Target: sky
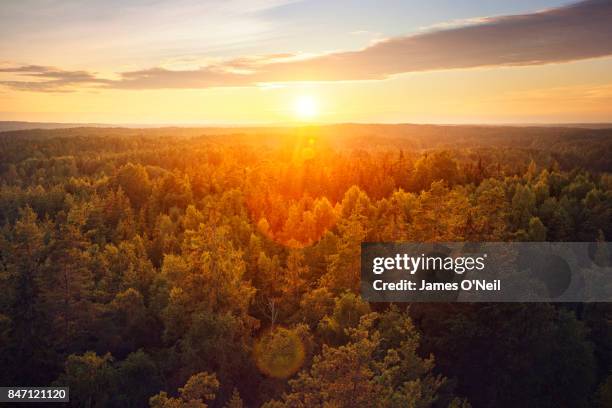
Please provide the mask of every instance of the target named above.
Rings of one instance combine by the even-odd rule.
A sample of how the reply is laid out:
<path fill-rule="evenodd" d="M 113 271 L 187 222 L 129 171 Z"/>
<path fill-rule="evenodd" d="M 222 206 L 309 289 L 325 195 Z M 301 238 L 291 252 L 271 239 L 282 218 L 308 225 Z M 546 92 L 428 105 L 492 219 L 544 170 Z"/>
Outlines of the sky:
<path fill-rule="evenodd" d="M 608 0 L 431 0 L 426 2 L 414 0 L 105 0 L 3 0 L 0 4 L 0 120 L 134 124 L 230 125 L 352 122 L 385 123 L 533 123 L 612 122 L 612 1 Z"/>

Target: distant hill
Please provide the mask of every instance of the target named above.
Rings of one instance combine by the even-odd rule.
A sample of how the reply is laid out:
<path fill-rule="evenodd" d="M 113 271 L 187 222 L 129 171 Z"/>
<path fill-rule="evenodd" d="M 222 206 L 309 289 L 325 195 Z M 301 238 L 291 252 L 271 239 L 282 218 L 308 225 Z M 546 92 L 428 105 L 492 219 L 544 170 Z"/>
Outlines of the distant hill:
<path fill-rule="evenodd" d="M 63 123 L 41 122 L 8 121 L 0 121 L 0 132 L 5 131 L 23 130 L 38 129 L 60 129 L 64 128 L 85 127 L 111 127 L 115 125 L 109 125 L 90 123 Z"/>
<path fill-rule="evenodd" d="M 44 129 L 90 128 L 92 127 L 103 128 L 127 128 L 136 129 L 159 128 L 177 128 L 198 129 L 217 134 L 230 133 L 240 133 L 244 131 L 248 133 L 264 129 L 284 129 L 294 127 L 290 125 L 269 126 L 223 126 L 219 127 L 202 125 L 173 125 L 137 124 L 111 124 L 89 123 L 65 123 L 43 122 L 11 121 L 0 121 L 0 132 L 21 130 Z M 485 127 L 489 126 L 494 127 L 541 127 L 596 129 L 612 129 L 612 123 L 569 123 L 567 124 L 520 124 L 480 125 L 476 124 L 472 125 L 421 125 L 424 126 L 440 126 Z M 328 125 L 323 125 L 327 127 L 340 126 L 405 126 L 422 126 L 417 124 L 354 124 L 346 123 L 348 124 Z"/>

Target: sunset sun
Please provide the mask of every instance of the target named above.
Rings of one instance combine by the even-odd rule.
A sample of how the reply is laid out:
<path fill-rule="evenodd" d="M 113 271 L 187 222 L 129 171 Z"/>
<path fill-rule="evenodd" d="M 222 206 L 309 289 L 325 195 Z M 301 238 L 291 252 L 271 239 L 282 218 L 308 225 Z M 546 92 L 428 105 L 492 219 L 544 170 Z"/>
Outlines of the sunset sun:
<path fill-rule="evenodd" d="M 297 97 L 294 101 L 293 109 L 296 117 L 301 120 L 311 120 L 319 114 L 318 104 L 316 100 L 311 96 L 304 95 Z"/>

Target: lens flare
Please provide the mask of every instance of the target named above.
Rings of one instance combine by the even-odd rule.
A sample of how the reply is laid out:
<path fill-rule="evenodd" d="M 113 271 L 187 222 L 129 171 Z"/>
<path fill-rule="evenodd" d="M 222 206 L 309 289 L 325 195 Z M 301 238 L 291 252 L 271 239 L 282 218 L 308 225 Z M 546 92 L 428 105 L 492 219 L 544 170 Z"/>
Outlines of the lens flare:
<path fill-rule="evenodd" d="M 300 337 L 295 331 L 280 327 L 278 327 L 267 332 L 256 341 L 254 348 L 254 356 L 255 362 L 259 370 L 266 375 L 275 378 L 288 378 L 297 372 L 304 362 L 305 356 L 305 347 Z"/>

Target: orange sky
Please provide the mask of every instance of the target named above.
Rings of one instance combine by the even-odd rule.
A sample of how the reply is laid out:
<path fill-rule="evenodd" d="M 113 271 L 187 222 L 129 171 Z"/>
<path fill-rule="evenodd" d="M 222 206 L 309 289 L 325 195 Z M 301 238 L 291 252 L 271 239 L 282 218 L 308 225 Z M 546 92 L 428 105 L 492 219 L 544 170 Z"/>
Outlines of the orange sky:
<path fill-rule="evenodd" d="M 300 23 L 297 7 L 317 6 L 316 2 L 271 0 L 214 2 L 209 0 L 198 3 L 198 8 L 180 9 L 176 4 L 195 6 L 188 1 L 169 3 L 165 9 L 151 16 L 138 0 L 131 5 L 143 19 L 125 20 L 105 9 L 70 9 L 70 2 L 62 9 L 29 9 L 31 0 L 0 5 L 0 19 L 14 22 L 0 29 L 5 40 L 0 47 L 0 120 L 142 124 L 263 124 L 309 122 L 525 123 L 612 122 L 612 3 L 595 0 L 572 3 L 550 0 L 541 0 L 545 8 L 506 10 L 502 2 L 489 1 L 486 11 L 482 2 L 472 2 L 470 10 L 448 8 L 433 15 L 406 13 L 405 29 L 398 9 L 371 15 L 377 26 L 362 30 L 364 23 L 357 14 L 336 26 L 320 21 L 317 32 L 307 37 L 286 24 L 293 20 Z M 35 24 L 40 17 L 49 20 L 64 18 L 60 29 Z M 321 41 L 321 31 L 327 31 L 328 41 Z M 207 18 L 214 20 L 212 25 L 202 24 Z M 322 19 L 313 12 L 312 22 Z M 329 7 L 319 3 L 320 13 Z"/>

